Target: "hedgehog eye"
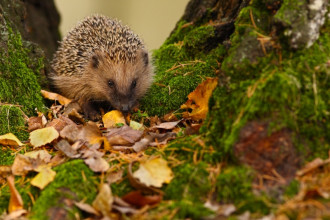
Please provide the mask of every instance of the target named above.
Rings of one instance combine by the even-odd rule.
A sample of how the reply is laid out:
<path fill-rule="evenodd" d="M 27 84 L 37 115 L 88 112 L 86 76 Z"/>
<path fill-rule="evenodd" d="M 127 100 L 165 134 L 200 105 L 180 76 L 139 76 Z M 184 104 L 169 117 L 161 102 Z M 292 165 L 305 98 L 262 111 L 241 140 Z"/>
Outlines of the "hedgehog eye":
<path fill-rule="evenodd" d="M 108 81 L 108 85 L 110 88 L 114 88 L 115 85 L 114 81 L 110 80 Z"/>
<path fill-rule="evenodd" d="M 136 87 L 137 83 L 137 82 L 138 81 L 134 80 L 131 85 L 131 88 L 134 89 Z"/>

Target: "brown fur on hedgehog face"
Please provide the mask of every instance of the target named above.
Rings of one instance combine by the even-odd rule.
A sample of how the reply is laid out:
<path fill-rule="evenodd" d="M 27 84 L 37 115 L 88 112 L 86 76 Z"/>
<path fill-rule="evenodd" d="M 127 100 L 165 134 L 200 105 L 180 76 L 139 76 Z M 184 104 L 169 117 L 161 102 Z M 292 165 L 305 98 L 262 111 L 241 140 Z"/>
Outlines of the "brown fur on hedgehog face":
<path fill-rule="evenodd" d="M 84 67 L 84 73 L 79 76 L 71 76 L 59 75 L 53 78 L 53 82 L 55 87 L 59 88 L 61 93 L 65 96 L 75 100 L 80 104 L 85 114 L 88 118 L 95 119 L 96 110 L 91 106 L 93 102 L 107 102 L 114 108 L 123 112 L 128 112 L 136 105 L 138 100 L 144 95 L 151 84 L 153 75 L 152 67 L 149 61 L 148 54 L 144 49 L 139 49 L 137 52 L 137 57 L 133 61 L 115 62 L 107 58 L 108 54 L 97 50 L 91 58 L 90 56 L 88 64 Z"/>

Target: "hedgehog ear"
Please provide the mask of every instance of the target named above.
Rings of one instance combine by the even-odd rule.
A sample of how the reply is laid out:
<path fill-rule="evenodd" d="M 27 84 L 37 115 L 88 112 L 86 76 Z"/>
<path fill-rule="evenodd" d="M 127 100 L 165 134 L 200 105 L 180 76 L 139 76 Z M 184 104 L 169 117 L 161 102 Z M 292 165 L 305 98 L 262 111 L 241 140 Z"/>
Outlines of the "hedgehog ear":
<path fill-rule="evenodd" d="M 141 56 L 143 61 L 146 67 L 149 63 L 149 55 L 147 51 L 143 49 L 142 51 L 141 49 Z"/>
<path fill-rule="evenodd" d="M 91 59 L 91 63 L 92 67 L 96 69 L 97 68 L 99 67 L 100 59 L 99 61 L 99 56 L 95 54 L 96 55 L 93 55 Z"/>

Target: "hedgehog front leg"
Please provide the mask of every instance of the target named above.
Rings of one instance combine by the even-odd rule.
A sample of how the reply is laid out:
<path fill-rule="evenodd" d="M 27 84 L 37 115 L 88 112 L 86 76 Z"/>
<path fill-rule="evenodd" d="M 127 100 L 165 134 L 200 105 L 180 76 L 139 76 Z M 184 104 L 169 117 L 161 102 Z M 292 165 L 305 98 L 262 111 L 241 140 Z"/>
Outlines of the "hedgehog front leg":
<path fill-rule="evenodd" d="M 78 104 L 81 106 L 81 107 L 84 114 L 85 118 L 89 119 L 93 121 L 96 121 L 101 119 L 101 115 L 99 110 L 96 107 L 92 101 L 86 101 Z"/>

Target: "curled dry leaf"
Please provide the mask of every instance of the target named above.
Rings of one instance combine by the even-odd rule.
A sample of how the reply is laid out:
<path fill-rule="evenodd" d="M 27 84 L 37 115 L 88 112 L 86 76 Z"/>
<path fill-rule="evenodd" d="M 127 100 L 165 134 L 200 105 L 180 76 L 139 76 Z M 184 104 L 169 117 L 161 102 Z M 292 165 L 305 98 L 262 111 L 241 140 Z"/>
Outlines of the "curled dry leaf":
<path fill-rule="evenodd" d="M 122 197 L 123 200 L 128 203 L 140 208 L 146 205 L 154 205 L 160 203 L 162 200 L 162 195 L 143 195 L 141 191 L 137 190 L 139 191 L 134 191 L 130 192 Z"/>
<path fill-rule="evenodd" d="M 57 143 L 55 144 L 57 145 L 55 145 L 57 149 L 63 152 L 67 157 L 72 158 L 79 158 L 81 154 L 80 154 L 75 150 L 74 150 L 67 140 L 63 139 Z"/>
<path fill-rule="evenodd" d="M 105 135 L 108 141 L 111 145 L 131 145 L 133 144 L 141 138 L 143 134 L 143 131 L 134 130 L 134 129 L 126 125 L 124 125 L 123 127 L 110 129 Z"/>
<path fill-rule="evenodd" d="M 101 157 L 90 157 L 84 160 L 84 161 L 89 167 L 92 171 L 97 172 L 105 172 L 109 169 L 109 165 L 107 161 Z"/>
<path fill-rule="evenodd" d="M 39 172 L 31 181 L 31 185 L 35 186 L 41 189 L 43 189 L 51 182 L 55 179 L 56 173 L 56 172 L 52 170 L 50 166 L 46 165 L 42 166 L 40 166 L 35 170 Z"/>
<path fill-rule="evenodd" d="M 43 90 L 41 90 L 41 95 L 42 93 L 43 97 L 51 100 L 56 100 L 62 105 L 66 105 L 70 103 L 71 101 L 70 99 L 66 98 L 65 97 L 60 95 L 56 93 L 50 92 Z"/>
<path fill-rule="evenodd" d="M 15 186 L 15 181 L 14 176 L 8 176 L 7 179 L 10 191 L 10 195 L 9 208 L 8 206 L 9 213 L 11 213 L 15 211 L 23 209 L 23 201 L 21 197 L 21 196 L 17 190 Z"/>
<path fill-rule="evenodd" d="M 31 132 L 30 135 L 29 140 L 30 138 L 30 142 L 34 147 L 35 148 L 46 145 L 46 144 L 50 143 L 59 137 L 59 133 L 58 132 L 55 128 L 51 127 L 47 127 L 45 128 L 39 129 Z"/>
<path fill-rule="evenodd" d="M 94 208 L 90 205 L 86 203 L 80 202 L 75 202 L 74 204 L 81 210 L 91 214 L 93 214 L 97 216 L 100 216 L 100 213 Z"/>
<path fill-rule="evenodd" d="M 170 130 L 176 127 L 181 121 L 180 119 L 179 121 L 171 122 L 165 122 L 158 125 L 156 125 L 150 128 L 153 129 L 157 129 L 155 128 L 162 129 Z"/>
<path fill-rule="evenodd" d="M 162 187 L 163 183 L 169 183 L 173 178 L 173 174 L 172 170 L 168 167 L 167 162 L 167 161 L 161 158 L 155 158 L 141 163 L 139 169 L 137 170 L 133 173 L 133 177 L 137 178 L 140 182 L 145 184 L 147 186 Z"/>
<path fill-rule="evenodd" d="M 105 114 L 102 118 L 103 123 L 105 128 L 111 128 L 116 126 L 116 124 L 126 124 L 126 122 L 124 116 L 121 112 L 117 110 L 113 110 Z"/>
<path fill-rule="evenodd" d="M 0 145 L 1 145 L 8 146 L 6 145 L 13 146 L 21 146 L 23 145 L 20 141 L 15 135 L 11 133 L 6 133 L 8 134 L 2 135 L 0 137 Z"/>
<path fill-rule="evenodd" d="M 33 151 L 27 152 L 23 155 L 33 159 L 39 159 L 44 162 L 47 163 L 49 163 L 51 159 L 52 156 L 45 150 L 36 150 L 38 151 Z"/>
<path fill-rule="evenodd" d="M 208 103 L 209 99 L 211 96 L 213 91 L 216 87 L 218 82 L 218 78 L 207 78 L 206 80 L 199 85 L 198 85 L 196 89 L 188 95 L 188 100 L 185 104 L 181 105 L 181 109 L 192 109 L 192 112 L 185 112 L 183 115 L 184 118 L 190 118 L 194 120 L 196 120 L 205 119 L 208 111 Z"/>
<path fill-rule="evenodd" d="M 123 170 L 120 170 L 116 172 L 111 172 L 107 174 L 106 179 L 107 183 L 111 184 L 116 182 L 120 180 L 121 178 L 122 180 L 123 174 Z"/>
<path fill-rule="evenodd" d="M 47 127 L 54 127 L 59 133 L 63 129 L 68 125 L 76 125 L 72 120 L 66 117 L 61 116 L 58 118 L 56 118 L 49 122 L 46 126 Z"/>
<path fill-rule="evenodd" d="M 12 167 L 12 173 L 15 175 L 26 175 L 27 173 L 35 168 L 35 166 L 37 166 L 41 164 L 41 161 L 30 158 L 21 154 L 17 154 L 14 160 Z"/>
<path fill-rule="evenodd" d="M 100 190 L 98 194 L 92 204 L 93 207 L 100 212 L 101 212 L 104 217 L 110 217 L 112 208 L 112 205 L 114 200 L 110 186 L 107 184 L 103 184 L 100 186 Z"/>
<path fill-rule="evenodd" d="M 44 127 L 43 120 L 44 115 L 43 117 L 41 116 L 37 116 L 39 117 L 32 117 L 28 119 L 28 131 L 31 132 L 31 131 L 39 129 Z"/>

